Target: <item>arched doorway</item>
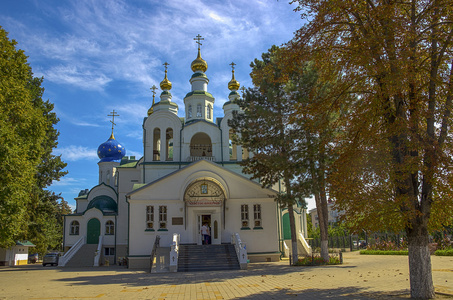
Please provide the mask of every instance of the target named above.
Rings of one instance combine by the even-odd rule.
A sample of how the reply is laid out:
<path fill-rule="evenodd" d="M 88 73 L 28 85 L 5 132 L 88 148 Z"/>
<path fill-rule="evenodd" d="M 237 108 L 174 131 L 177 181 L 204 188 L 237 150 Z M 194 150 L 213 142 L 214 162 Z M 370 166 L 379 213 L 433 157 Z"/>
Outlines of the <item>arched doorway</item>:
<path fill-rule="evenodd" d="M 87 224 L 87 244 L 97 244 L 99 243 L 100 229 L 100 222 L 98 219 L 94 218 L 93 218 L 89 220 Z"/>
<path fill-rule="evenodd" d="M 187 214 L 186 219 L 194 220 L 191 223 L 193 234 L 193 242 L 201 245 L 202 239 L 201 232 L 201 228 L 205 223 L 210 228 L 210 243 L 215 244 L 221 244 L 222 234 L 222 228 L 220 226 L 225 219 L 225 208 L 226 194 L 224 188 L 218 181 L 213 178 L 204 177 L 194 180 L 186 189 L 184 196 L 185 210 Z"/>

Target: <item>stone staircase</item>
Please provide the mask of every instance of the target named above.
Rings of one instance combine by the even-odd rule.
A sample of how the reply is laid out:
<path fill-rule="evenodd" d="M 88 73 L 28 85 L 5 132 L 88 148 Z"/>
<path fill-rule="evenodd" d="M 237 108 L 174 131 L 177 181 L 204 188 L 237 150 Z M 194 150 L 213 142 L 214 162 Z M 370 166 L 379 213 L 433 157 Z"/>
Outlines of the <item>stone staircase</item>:
<path fill-rule="evenodd" d="M 85 244 L 74 255 L 66 264 L 65 267 L 93 267 L 94 263 L 95 252 L 96 252 L 98 245 L 96 244 Z"/>
<path fill-rule="evenodd" d="M 180 245 L 178 263 L 178 272 L 207 271 L 232 270 L 238 270 L 240 267 L 235 250 L 234 245 L 228 244 L 222 244 L 220 245 Z"/>

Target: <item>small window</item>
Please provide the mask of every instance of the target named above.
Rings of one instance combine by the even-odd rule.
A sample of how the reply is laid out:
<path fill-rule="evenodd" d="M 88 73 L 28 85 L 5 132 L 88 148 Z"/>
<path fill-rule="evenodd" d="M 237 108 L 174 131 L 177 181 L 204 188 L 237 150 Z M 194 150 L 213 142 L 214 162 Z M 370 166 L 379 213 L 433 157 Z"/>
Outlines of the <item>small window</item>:
<path fill-rule="evenodd" d="M 113 247 L 105 247 L 104 250 L 104 255 L 107 256 L 114 256 L 115 254 L 115 248 Z"/>
<path fill-rule="evenodd" d="M 147 206 L 146 209 L 146 228 L 148 229 L 152 229 L 154 228 L 153 223 L 154 225 L 154 206 Z"/>
<path fill-rule="evenodd" d="M 114 222 L 110 220 L 106 222 L 105 233 L 105 235 L 114 235 Z"/>
<path fill-rule="evenodd" d="M 249 218 L 248 205 L 241 205 L 241 212 L 242 228 L 248 228 L 249 226 Z"/>
<path fill-rule="evenodd" d="M 162 229 L 167 229 L 167 206 L 159 206 L 159 228 Z"/>
<path fill-rule="evenodd" d="M 211 112 L 212 108 L 210 104 L 209 104 L 207 108 L 207 119 L 211 119 Z"/>
<path fill-rule="evenodd" d="M 192 105 L 189 105 L 188 108 L 187 118 L 190 119 L 192 118 Z"/>
<path fill-rule="evenodd" d="M 261 218 L 261 205 L 259 204 L 255 204 L 254 207 L 254 227 L 262 227 Z"/>
<path fill-rule="evenodd" d="M 70 227 L 70 235 L 79 235 L 79 228 L 80 226 L 78 221 L 72 221 Z"/>
<path fill-rule="evenodd" d="M 196 116 L 198 117 L 202 117 L 202 109 L 201 104 L 198 104 L 197 107 L 197 112 Z"/>

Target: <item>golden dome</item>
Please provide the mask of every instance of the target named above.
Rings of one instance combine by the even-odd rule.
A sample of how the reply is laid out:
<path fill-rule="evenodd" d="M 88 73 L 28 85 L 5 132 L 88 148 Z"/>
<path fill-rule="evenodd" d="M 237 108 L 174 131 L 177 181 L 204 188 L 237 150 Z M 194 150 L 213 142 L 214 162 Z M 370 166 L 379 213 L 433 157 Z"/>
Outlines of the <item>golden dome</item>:
<path fill-rule="evenodd" d="M 204 72 L 207 70 L 208 66 L 205 60 L 202 59 L 200 51 L 200 48 L 198 48 L 198 55 L 196 59 L 191 63 L 191 68 L 193 72 L 200 71 Z"/>
<path fill-rule="evenodd" d="M 163 91 L 168 90 L 170 90 L 172 87 L 172 83 L 168 80 L 167 75 L 167 70 L 165 70 L 165 76 L 163 80 L 160 84 L 160 86 Z"/>
<path fill-rule="evenodd" d="M 239 82 L 235 79 L 234 74 L 234 70 L 232 70 L 232 78 L 230 82 L 228 84 L 228 89 L 232 91 L 234 90 L 238 90 L 240 86 Z"/>

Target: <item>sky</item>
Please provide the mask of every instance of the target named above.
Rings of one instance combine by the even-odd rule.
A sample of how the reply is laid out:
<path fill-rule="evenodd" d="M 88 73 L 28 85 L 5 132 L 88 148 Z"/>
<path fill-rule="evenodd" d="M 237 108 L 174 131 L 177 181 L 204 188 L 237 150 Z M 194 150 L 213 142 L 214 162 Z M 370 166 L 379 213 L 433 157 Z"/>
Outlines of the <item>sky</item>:
<path fill-rule="evenodd" d="M 16 48 L 24 50 L 35 77 L 44 77 L 44 100 L 49 100 L 55 105 L 54 110 L 60 120 L 56 127 L 60 133 L 58 146 L 54 152 L 66 162 L 68 174 L 48 188 L 60 195 L 74 208 L 75 198 L 81 189 L 89 189 L 98 184 L 97 147 L 110 137 L 111 126 L 109 114 L 114 110 L 120 116 L 115 118 L 114 136 L 126 149 L 126 155 L 139 158 L 143 155 L 142 132 L 142 123 L 152 102 L 151 86 L 160 84 L 164 77 L 164 62 L 168 63 L 168 78 L 172 83 L 172 99 L 179 107 L 178 116 L 184 117 L 184 96 L 190 91 L 191 63 L 197 56 L 197 45 L 194 39 L 199 33 L 203 38 L 200 54 L 208 64 L 206 74 L 209 79 L 208 91 L 215 97 L 214 117 L 224 117 L 222 108 L 229 94 L 228 83 L 231 79 L 231 62 L 235 63 L 235 77 L 243 87 L 251 87 L 250 63 L 273 45 L 282 45 L 292 38 L 295 31 L 303 25 L 303 21 L 289 1 L 265 0 L 136 0 L 132 1 L 110 0 L 79 0 L 75 1 L 47 0 L 1 0 L 0 5 L 0 25 L 9 33 L 8 37 L 17 41 Z M 309 202 L 309 208 L 314 208 L 314 203 Z M 156 103 L 161 92 L 157 90 Z"/>

